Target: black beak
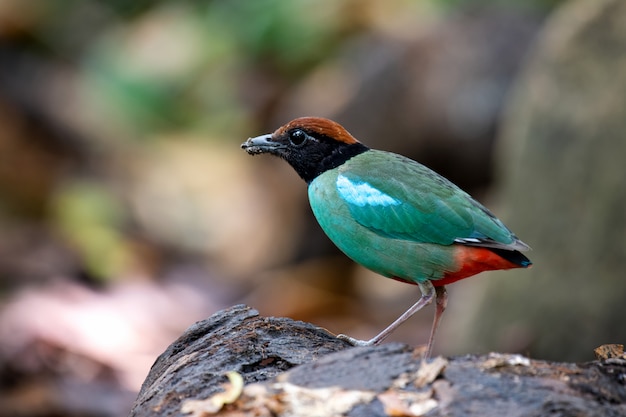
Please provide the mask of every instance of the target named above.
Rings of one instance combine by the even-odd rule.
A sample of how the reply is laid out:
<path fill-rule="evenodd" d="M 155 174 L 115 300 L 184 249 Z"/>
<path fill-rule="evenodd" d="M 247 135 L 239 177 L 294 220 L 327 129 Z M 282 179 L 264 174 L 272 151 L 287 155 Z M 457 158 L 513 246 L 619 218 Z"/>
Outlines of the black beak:
<path fill-rule="evenodd" d="M 259 136 L 252 138 L 250 138 L 245 142 L 241 145 L 241 148 L 251 155 L 265 153 L 272 153 L 279 149 L 285 148 L 286 147 L 282 144 L 271 140 L 273 134 L 267 134 Z"/>

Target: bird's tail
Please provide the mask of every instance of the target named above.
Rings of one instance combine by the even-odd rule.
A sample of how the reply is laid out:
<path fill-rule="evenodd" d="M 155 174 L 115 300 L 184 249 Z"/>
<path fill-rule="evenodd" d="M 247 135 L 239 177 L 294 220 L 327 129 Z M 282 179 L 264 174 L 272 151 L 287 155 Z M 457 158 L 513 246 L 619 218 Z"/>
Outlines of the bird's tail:
<path fill-rule="evenodd" d="M 510 262 L 524 268 L 531 267 L 532 263 L 527 257 L 520 252 L 516 250 L 508 250 L 496 248 L 487 248 L 491 251 Z"/>

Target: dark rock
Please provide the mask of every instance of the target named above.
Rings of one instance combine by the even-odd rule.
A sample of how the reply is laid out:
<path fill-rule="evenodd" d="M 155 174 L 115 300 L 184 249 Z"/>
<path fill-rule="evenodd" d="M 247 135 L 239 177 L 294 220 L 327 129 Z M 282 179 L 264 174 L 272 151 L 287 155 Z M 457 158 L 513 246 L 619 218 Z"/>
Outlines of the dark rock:
<path fill-rule="evenodd" d="M 531 360 L 520 355 L 505 354 L 471 355 L 446 359 L 440 357 L 424 361 L 421 356 L 422 349 L 415 350 L 400 344 L 352 348 L 324 330 L 309 324 L 282 318 L 263 318 L 254 310 L 240 305 L 217 313 L 210 318 L 191 327 L 158 358 L 143 386 L 130 416 L 218 415 L 229 416 L 395 416 L 503 416 L 620 416 L 626 414 L 626 359 L 616 358 L 582 364 L 555 363 Z M 233 399 L 221 402 L 215 409 L 214 400 L 220 391 L 233 392 Z M 243 378 L 243 387 L 232 380 L 228 384 L 223 376 L 234 370 Z M 212 411 L 207 412 L 204 405 L 212 407 Z"/>

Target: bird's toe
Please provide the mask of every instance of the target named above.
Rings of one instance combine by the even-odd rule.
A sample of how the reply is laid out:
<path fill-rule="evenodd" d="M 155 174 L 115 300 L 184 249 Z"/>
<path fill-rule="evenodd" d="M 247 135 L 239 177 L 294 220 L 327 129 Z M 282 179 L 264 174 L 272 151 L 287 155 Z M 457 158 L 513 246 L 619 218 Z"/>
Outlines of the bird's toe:
<path fill-rule="evenodd" d="M 338 334 L 337 338 L 346 342 L 353 346 L 372 346 L 374 343 L 371 341 L 360 340 L 349 336 L 344 334 Z"/>

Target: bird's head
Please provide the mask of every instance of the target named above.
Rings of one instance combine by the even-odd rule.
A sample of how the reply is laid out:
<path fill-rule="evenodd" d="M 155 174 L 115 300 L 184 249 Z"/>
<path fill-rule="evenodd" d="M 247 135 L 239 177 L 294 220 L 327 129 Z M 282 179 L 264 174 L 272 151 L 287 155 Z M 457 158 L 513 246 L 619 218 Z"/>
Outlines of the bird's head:
<path fill-rule="evenodd" d="M 352 157 L 368 150 L 368 148 L 357 140 L 339 124 L 329 119 L 310 117 L 302 117 L 294 120 L 280 127 L 273 133 L 250 138 L 240 146 L 251 155 L 266 153 L 274 155 L 286 160 L 308 184 L 323 172 L 338 167 Z"/>

